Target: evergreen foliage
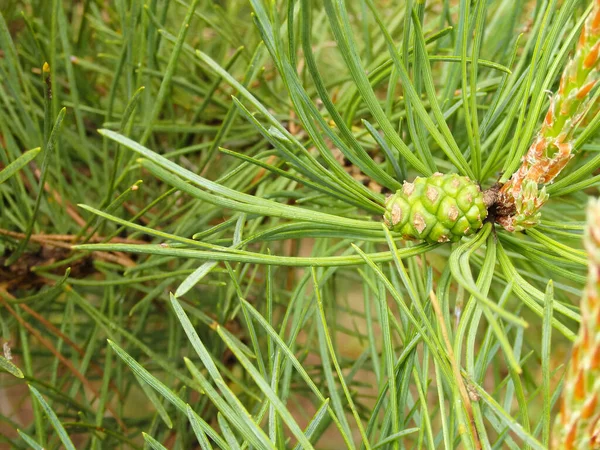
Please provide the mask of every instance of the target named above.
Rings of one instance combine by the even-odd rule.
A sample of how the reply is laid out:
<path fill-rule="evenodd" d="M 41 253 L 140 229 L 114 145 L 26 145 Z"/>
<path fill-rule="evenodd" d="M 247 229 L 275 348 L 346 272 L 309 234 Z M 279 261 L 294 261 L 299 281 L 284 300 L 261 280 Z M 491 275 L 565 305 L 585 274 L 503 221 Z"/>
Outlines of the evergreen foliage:
<path fill-rule="evenodd" d="M 585 84 L 583 115 L 569 122 L 569 161 L 543 190 L 536 181 L 526 184 L 524 227 L 505 228 L 494 221 L 511 215 L 493 205 L 478 229 L 462 229 L 443 243 L 405 240 L 403 231 L 385 226 L 386 198 L 404 185 L 439 173 L 469 182 L 477 192 L 496 192 L 513 177 L 543 125 L 558 101 L 548 93 L 565 92 L 560 76 L 582 47 L 589 55 L 597 44 L 579 38 L 596 0 L 405 0 L 248 0 L 112 0 L 0 0 L 0 324 L 4 353 L 0 358 L 0 440 L 11 448 L 328 449 L 543 449 L 549 447 L 571 347 L 583 318 L 579 306 L 586 280 L 587 256 L 582 244 L 587 200 L 599 193 L 598 86 Z"/>

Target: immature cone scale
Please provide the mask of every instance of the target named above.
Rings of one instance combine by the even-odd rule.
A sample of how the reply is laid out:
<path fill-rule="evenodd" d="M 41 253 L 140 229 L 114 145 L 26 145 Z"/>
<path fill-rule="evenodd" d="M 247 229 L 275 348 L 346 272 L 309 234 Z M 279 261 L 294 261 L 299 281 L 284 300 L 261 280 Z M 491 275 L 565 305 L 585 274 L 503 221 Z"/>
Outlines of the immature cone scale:
<path fill-rule="evenodd" d="M 522 164 L 500 191 L 499 202 L 503 209 L 511 213 L 499 216 L 497 220 L 507 231 L 517 231 L 533 226 L 538 223 L 539 210 L 548 198 L 543 188 L 538 191 L 538 185 L 550 184 L 558 175 L 573 156 L 573 134 L 592 106 L 590 93 L 600 78 L 599 70 L 600 62 L 600 0 L 594 0 L 594 7 L 581 32 L 576 51 L 563 72 L 558 91 L 551 99 L 550 106 L 541 128 L 523 160 Z"/>
<path fill-rule="evenodd" d="M 588 275 L 587 286 L 581 304 L 581 313 L 582 319 L 578 335 L 573 347 L 572 355 L 565 377 L 561 408 L 556 420 L 553 433 L 553 449 L 567 450 L 576 449 L 600 449 L 600 201 L 592 200 L 588 208 L 588 226 L 585 240 L 585 244 L 588 255 Z"/>
<path fill-rule="evenodd" d="M 405 182 L 403 187 L 387 199 L 384 221 L 390 229 L 402 233 L 404 238 L 422 240 L 433 243 L 439 242 L 458 241 L 463 237 L 474 233 L 482 226 L 487 214 L 484 196 L 478 185 L 468 178 L 454 174 L 446 174 L 436 173 L 430 177 L 424 178 L 418 177 L 411 183 Z"/>

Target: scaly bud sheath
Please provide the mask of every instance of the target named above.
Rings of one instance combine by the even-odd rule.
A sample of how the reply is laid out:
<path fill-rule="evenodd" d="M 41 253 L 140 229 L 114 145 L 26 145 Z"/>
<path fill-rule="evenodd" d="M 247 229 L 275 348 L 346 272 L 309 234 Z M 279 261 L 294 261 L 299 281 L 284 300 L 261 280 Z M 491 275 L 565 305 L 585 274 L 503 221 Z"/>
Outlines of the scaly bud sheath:
<path fill-rule="evenodd" d="M 551 100 L 549 109 L 540 130 L 524 158 L 521 166 L 501 189 L 498 202 L 507 213 L 498 217 L 497 221 L 508 231 L 517 231 L 536 225 L 539 210 L 548 197 L 544 192 L 537 192 L 538 185 L 551 183 L 558 175 L 573 156 L 573 134 L 592 105 L 590 93 L 600 78 L 599 70 L 600 62 L 600 0 L 594 0 L 594 7 L 581 32 L 576 51 L 563 72 L 558 91 Z M 521 197 L 528 195 L 529 199 L 536 198 L 537 206 L 532 209 L 520 209 L 520 205 L 531 203 Z M 528 193 L 524 193 L 523 184 L 529 179 Z"/>
<path fill-rule="evenodd" d="M 553 432 L 553 449 L 567 450 L 576 449 L 600 449 L 600 256 L 600 200 L 592 200 L 588 208 L 588 223 L 585 241 L 589 264 L 587 286 L 581 304 L 581 313 L 582 321 L 565 377 L 561 408 L 556 420 Z"/>
<path fill-rule="evenodd" d="M 431 243 L 457 241 L 463 237 L 475 233 L 482 226 L 487 214 L 484 196 L 478 185 L 468 178 L 454 174 L 444 175 L 437 173 L 430 177 L 424 178 L 418 177 L 411 183 L 405 182 L 403 187 L 387 199 L 384 221 L 389 228 L 403 234 L 404 239 L 411 239 L 424 240 Z"/>

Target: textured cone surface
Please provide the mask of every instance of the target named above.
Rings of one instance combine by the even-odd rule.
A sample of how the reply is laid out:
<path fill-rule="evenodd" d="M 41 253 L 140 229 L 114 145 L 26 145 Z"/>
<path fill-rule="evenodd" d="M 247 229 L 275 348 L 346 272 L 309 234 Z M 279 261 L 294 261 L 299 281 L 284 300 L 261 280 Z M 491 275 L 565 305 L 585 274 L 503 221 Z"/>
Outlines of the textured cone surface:
<path fill-rule="evenodd" d="M 487 212 L 482 193 L 478 185 L 468 178 L 454 174 L 435 174 L 426 178 L 418 177 L 411 183 L 405 182 L 403 188 L 399 190 L 386 201 L 386 211 L 384 215 L 384 221 L 391 230 L 402 233 L 405 239 L 416 239 L 431 242 L 439 242 L 458 241 L 464 236 L 472 234 L 482 227 L 483 221 L 487 217 Z"/>
<path fill-rule="evenodd" d="M 577 339 L 574 344 L 571 358 L 565 377 L 561 408 L 556 420 L 553 435 L 553 449 L 569 450 L 574 449 L 600 449 L 600 202 L 594 199 L 588 209 L 588 226 L 585 243 L 588 254 L 588 278 L 585 293 L 581 303 L 581 323 Z"/>

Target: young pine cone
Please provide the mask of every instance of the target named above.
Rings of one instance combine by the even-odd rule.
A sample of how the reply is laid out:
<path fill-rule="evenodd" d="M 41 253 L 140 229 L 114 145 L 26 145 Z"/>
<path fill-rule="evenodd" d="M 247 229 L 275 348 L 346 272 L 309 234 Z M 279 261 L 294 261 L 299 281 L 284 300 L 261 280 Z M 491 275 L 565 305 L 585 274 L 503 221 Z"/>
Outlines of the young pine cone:
<path fill-rule="evenodd" d="M 403 187 L 387 199 L 384 221 L 391 230 L 402 233 L 405 239 L 413 239 L 424 240 L 431 243 L 451 241 L 455 242 L 466 236 L 471 235 L 481 228 L 487 215 L 487 210 L 484 200 L 484 196 L 477 184 L 466 177 L 455 174 L 449 174 L 445 175 L 437 173 L 427 178 L 418 177 L 411 183 L 405 182 Z"/>
<path fill-rule="evenodd" d="M 600 450 L 600 201 L 594 199 L 588 208 L 588 226 L 585 243 L 588 254 L 588 275 L 587 286 L 581 304 L 581 314 L 582 318 L 578 336 L 574 344 L 572 356 L 565 377 L 561 408 L 555 423 L 552 449 L 568 450 L 575 449 Z"/>

